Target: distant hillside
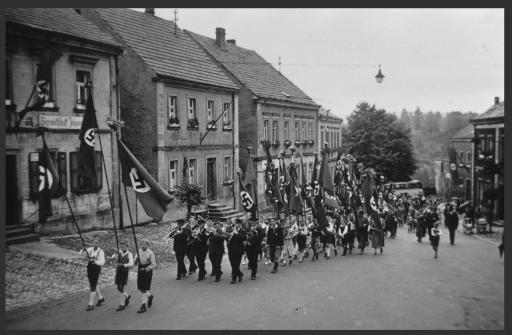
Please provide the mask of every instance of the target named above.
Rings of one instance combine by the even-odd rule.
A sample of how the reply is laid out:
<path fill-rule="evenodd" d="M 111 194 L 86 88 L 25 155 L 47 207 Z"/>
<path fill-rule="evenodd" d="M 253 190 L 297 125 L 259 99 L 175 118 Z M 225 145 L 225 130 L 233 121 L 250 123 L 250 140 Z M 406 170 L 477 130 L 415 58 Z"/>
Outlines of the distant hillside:
<path fill-rule="evenodd" d="M 439 112 L 434 112 L 430 111 L 425 113 L 418 108 L 414 112 L 410 112 L 404 109 L 398 120 L 411 130 L 411 140 L 413 144 L 415 156 L 418 162 L 418 168 L 414 177 L 422 182 L 424 187 L 434 187 L 434 161 L 446 158 L 446 154 L 450 138 L 463 128 L 469 124 L 469 120 L 479 115 L 472 112 L 463 113 L 458 111 L 454 111 L 443 115 Z"/>

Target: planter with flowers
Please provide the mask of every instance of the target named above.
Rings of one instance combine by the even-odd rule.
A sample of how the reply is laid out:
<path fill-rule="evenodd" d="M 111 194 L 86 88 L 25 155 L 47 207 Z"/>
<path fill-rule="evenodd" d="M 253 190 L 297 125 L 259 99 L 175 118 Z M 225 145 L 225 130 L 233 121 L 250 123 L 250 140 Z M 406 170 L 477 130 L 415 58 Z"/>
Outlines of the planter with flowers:
<path fill-rule="evenodd" d="M 192 129 L 198 129 L 199 123 L 198 119 L 196 118 L 191 118 L 193 119 L 188 119 L 188 124 L 187 129 L 191 130 Z"/>
<path fill-rule="evenodd" d="M 180 123 L 178 118 L 176 117 L 170 117 L 168 123 L 168 128 L 171 129 L 179 129 L 180 127 Z"/>

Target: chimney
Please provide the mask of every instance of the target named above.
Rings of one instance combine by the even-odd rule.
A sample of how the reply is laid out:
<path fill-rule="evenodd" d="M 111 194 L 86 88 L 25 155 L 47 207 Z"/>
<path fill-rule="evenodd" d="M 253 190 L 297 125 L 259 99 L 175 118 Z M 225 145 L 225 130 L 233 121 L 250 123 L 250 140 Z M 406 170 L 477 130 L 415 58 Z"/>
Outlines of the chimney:
<path fill-rule="evenodd" d="M 228 43 L 232 43 L 230 44 L 236 45 L 236 40 L 234 39 L 229 39 L 225 41 Z"/>
<path fill-rule="evenodd" d="M 153 15 L 155 15 L 155 11 L 154 8 L 145 8 L 145 13 L 148 14 L 155 16 Z"/>
<path fill-rule="evenodd" d="M 495 97 L 494 100 L 496 105 L 500 103 L 500 98 L 499 97 Z"/>
<path fill-rule="evenodd" d="M 225 49 L 225 43 L 226 45 L 225 36 L 225 29 L 220 27 L 217 27 L 216 30 L 216 43 L 221 49 Z"/>

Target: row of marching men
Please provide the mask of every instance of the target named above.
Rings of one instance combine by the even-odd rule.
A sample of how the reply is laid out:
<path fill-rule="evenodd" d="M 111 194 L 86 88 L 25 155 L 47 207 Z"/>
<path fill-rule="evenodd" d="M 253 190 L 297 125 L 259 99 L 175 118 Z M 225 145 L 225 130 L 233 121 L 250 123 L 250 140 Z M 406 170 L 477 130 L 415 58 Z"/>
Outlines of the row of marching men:
<path fill-rule="evenodd" d="M 226 249 L 231 267 L 231 283 L 234 284 L 243 280 L 244 275 L 240 268 L 242 259 L 246 257 L 248 261 L 248 268 L 251 272 L 251 279 L 255 281 L 258 268 L 258 262 L 263 261 L 265 265 L 274 264 L 271 273 L 277 273 L 279 265 L 283 266 L 292 265 L 295 259 L 301 264 L 312 253 L 311 261 L 319 260 L 319 255 L 323 252 L 325 259 L 330 259 L 332 251 L 336 257 L 340 246 L 343 250 L 342 255 L 352 254 L 356 239 L 361 255 L 370 244 L 376 255 L 378 249 L 382 254 L 384 245 L 384 232 L 381 219 L 377 222 L 361 210 L 357 214 L 345 212 L 339 213 L 334 213 L 328 217 L 328 225 L 321 228 L 315 220 L 307 220 L 303 217 L 297 217 L 281 220 L 272 218 L 252 221 L 235 220 L 234 224 L 224 225 L 219 222 L 208 222 L 200 219 L 194 227 L 182 220 L 178 220 L 176 229 L 171 232 L 168 237 L 173 239 L 173 248 L 177 263 L 177 281 L 198 271 L 197 281 L 203 281 L 207 275 L 205 264 L 207 254 L 211 264 L 210 276 L 214 277 L 215 282 L 219 282 L 223 273 L 221 266 Z M 189 261 L 188 273 L 185 262 L 186 256 Z"/>
<path fill-rule="evenodd" d="M 329 259 L 332 251 L 337 257 L 338 247 L 342 246 L 343 256 L 351 254 L 357 240 L 361 255 L 370 244 L 376 255 L 378 248 L 382 254 L 384 243 L 384 235 L 381 222 L 375 220 L 361 209 L 356 213 L 349 212 L 333 213 L 328 218 L 328 225 L 321 228 L 313 218 L 296 217 L 288 220 L 281 220 L 272 218 L 252 221 L 235 220 L 233 224 L 224 225 L 220 222 L 207 222 L 201 218 L 193 228 L 184 220 L 177 220 L 177 227 L 164 238 L 173 240 L 173 248 L 177 263 L 177 281 L 198 271 L 198 281 L 205 280 L 207 273 L 205 264 L 207 255 L 211 264 L 210 276 L 214 277 L 215 282 L 220 282 L 223 272 L 221 266 L 227 245 L 227 252 L 231 269 L 231 284 L 243 281 L 244 274 L 240 268 L 243 256 L 247 257 L 252 280 L 256 279 L 259 262 L 264 260 L 265 264 L 274 264 L 271 273 L 277 273 L 279 266 L 291 266 L 296 259 L 301 264 L 312 252 L 311 261 L 319 260 L 319 255 L 323 252 L 325 259 Z M 127 241 L 121 241 L 119 249 L 110 257 L 118 260 L 115 278 L 115 283 L 119 292 L 119 304 L 116 311 L 124 311 L 129 304 L 131 296 L 126 289 L 130 267 L 137 265 L 137 287 L 141 294 L 141 305 L 137 312 L 144 313 L 152 306 L 154 297 L 150 292 L 153 273 L 156 263 L 155 254 L 149 249 L 149 240 L 142 240 L 140 249 L 133 256 Z M 105 302 L 98 285 L 101 268 L 105 262 L 104 252 L 95 238 L 88 248 L 80 250 L 80 254 L 88 260 L 87 271 L 90 287 L 90 299 L 86 310 L 91 311 L 96 307 L 102 306 Z M 188 273 L 185 263 L 185 256 L 189 259 Z"/>

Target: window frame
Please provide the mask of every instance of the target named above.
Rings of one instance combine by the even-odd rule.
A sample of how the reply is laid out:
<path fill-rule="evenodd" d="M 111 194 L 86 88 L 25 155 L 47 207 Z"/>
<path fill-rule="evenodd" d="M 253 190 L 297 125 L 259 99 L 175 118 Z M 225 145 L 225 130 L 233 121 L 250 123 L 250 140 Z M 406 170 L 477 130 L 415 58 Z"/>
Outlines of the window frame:
<path fill-rule="evenodd" d="M 194 97 L 187 97 L 187 116 L 188 120 L 192 120 L 195 119 L 197 120 L 197 99 Z M 193 102 L 193 106 L 191 106 L 191 102 Z"/>
<path fill-rule="evenodd" d="M 275 142 L 279 140 L 278 135 L 278 121 L 276 120 L 272 120 L 272 141 Z"/>
<path fill-rule="evenodd" d="M 290 121 L 286 120 L 285 119 L 283 128 L 284 132 L 284 140 L 289 140 L 289 122 Z"/>
<path fill-rule="evenodd" d="M 269 139 L 269 128 L 269 119 L 264 119 L 263 122 L 263 139 L 266 141 L 270 140 Z"/>
<path fill-rule="evenodd" d="M 170 95 L 170 93 L 167 97 L 167 109 L 168 123 L 170 124 L 178 124 L 179 126 L 178 107 L 178 102 L 177 104 L 178 99 L 177 95 Z M 177 123 L 174 123 L 170 121 L 173 120 L 177 120 Z M 172 105 L 172 102 L 174 102 L 174 105 Z"/>
<path fill-rule="evenodd" d="M 300 123 L 299 121 L 295 121 L 295 141 L 299 141 L 301 140 L 300 137 Z"/>
<path fill-rule="evenodd" d="M 229 180 L 233 178 L 232 175 L 232 157 L 230 156 L 225 156 L 224 159 L 224 180 Z"/>
<path fill-rule="evenodd" d="M 206 121 L 208 126 L 216 119 L 215 116 L 215 100 L 210 98 L 207 98 L 206 103 Z M 210 106 L 210 102 L 211 104 L 211 109 Z"/>
<path fill-rule="evenodd" d="M 49 86 L 48 85 L 49 93 L 49 98 L 47 102 L 40 108 L 56 109 L 55 105 L 56 97 L 56 84 L 54 79 L 55 77 L 55 64 L 53 64 L 50 72 L 51 76 Z M 42 57 L 36 57 L 36 59 L 33 59 L 33 78 L 34 78 L 33 82 L 36 82 L 38 68 L 42 60 Z M 32 104 L 35 104 L 39 102 L 39 99 L 36 91 L 32 100 Z"/>
<path fill-rule="evenodd" d="M 85 111 L 88 95 L 88 90 L 92 90 L 92 86 L 87 88 L 87 82 L 93 82 L 93 71 L 92 67 L 80 64 L 76 64 L 74 69 L 75 75 L 75 112 L 83 113 Z M 78 72 L 88 73 L 89 76 L 88 79 L 83 82 L 79 82 L 77 76 L 78 78 Z M 79 103 L 79 96 L 81 91 L 80 88 L 84 88 L 84 94 L 83 103 Z"/>
<path fill-rule="evenodd" d="M 179 164 L 178 165 L 178 160 L 174 159 L 170 159 L 169 162 L 168 169 L 169 167 L 169 181 L 168 179 L 169 190 L 175 190 L 175 189 L 179 182 L 178 177 L 179 176 L 178 172 L 178 168 Z M 173 168 L 171 168 L 171 163 L 175 164 Z M 174 173 L 174 178 L 171 178 L 172 174 L 173 171 Z M 174 183 L 172 182 L 174 179 Z"/>
<path fill-rule="evenodd" d="M 188 173 L 189 183 L 192 184 L 196 182 L 197 178 L 197 159 L 193 158 L 189 159 L 188 160 Z"/>
<path fill-rule="evenodd" d="M 226 130 L 232 130 L 233 126 L 231 118 L 231 114 L 230 112 L 232 107 L 230 101 L 223 101 L 222 104 L 222 108 L 223 117 L 222 115 L 223 125 L 223 129 Z"/>

